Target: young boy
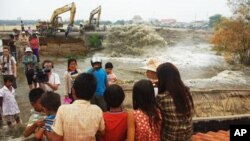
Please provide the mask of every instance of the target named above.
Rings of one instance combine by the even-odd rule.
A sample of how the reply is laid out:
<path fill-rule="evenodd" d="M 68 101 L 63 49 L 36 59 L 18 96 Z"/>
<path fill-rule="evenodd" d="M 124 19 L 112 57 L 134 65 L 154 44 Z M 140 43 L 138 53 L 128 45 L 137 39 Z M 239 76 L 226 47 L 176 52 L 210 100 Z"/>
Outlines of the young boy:
<path fill-rule="evenodd" d="M 41 140 L 44 134 L 44 130 L 45 131 L 51 132 L 52 130 L 51 126 L 53 125 L 56 114 L 56 113 L 58 109 L 61 104 L 61 102 L 60 95 L 56 93 L 52 92 L 48 92 L 44 94 L 43 95 L 41 98 L 41 104 L 46 115 L 47 115 L 45 119 L 44 118 L 45 126 L 42 128 L 38 128 L 40 129 L 36 132 L 35 136 L 37 140 Z"/>
<path fill-rule="evenodd" d="M 19 115 L 20 111 L 17 103 L 15 99 L 15 89 L 13 87 L 13 76 L 9 75 L 6 75 L 4 78 L 4 85 L 2 89 L 0 89 L 0 107 L 2 107 L 2 114 L 5 119 L 9 128 L 13 127 L 13 122 L 16 122 L 18 124 L 20 123 L 20 119 Z"/>
<path fill-rule="evenodd" d="M 30 136 L 33 132 L 34 133 L 37 128 L 38 130 L 38 127 L 42 127 L 44 125 L 44 121 L 45 115 L 42 114 L 42 107 L 40 103 L 41 99 L 42 94 L 43 96 L 44 90 L 41 88 L 33 88 L 29 93 L 29 100 L 31 104 L 34 109 L 34 111 L 32 111 L 32 114 L 29 119 L 28 124 L 23 134 L 25 138 L 26 137 Z"/>
<path fill-rule="evenodd" d="M 101 141 L 122 141 L 126 140 L 127 134 L 127 121 L 128 113 L 123 110 L 122 105 L 125 95 L 123 90 L 119 85 L 113 84 L 115 85 L 110 85 L 106 90 L 104 94 L 104 99 L 106 100 L 108 108 L 108 111 L 103 113 L 103 115 L 105 123 L 105 135 L 101 137 Z"/>
<path fill-rule="evenodd" d="M 108 82 L 109 85 L 115 84 L 117 80 L 117 78 L 115 74 L 114 74 L 112 70 L 113 68 L 113 64 L 111 62 L 107 62 L 105 65 L 105 70 L 107 74 Z"/>

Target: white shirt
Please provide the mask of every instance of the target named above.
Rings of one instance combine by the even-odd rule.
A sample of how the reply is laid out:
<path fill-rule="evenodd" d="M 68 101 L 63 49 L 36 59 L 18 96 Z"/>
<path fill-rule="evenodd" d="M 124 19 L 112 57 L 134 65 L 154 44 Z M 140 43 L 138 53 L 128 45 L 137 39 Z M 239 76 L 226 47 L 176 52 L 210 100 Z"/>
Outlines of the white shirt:
<path fill-rule="evenodd" d="M 10 91 L 5 85 L 4 87 L 0 89 L 0 97 L 3 97 L 2 111 L 3 113 L 1 114 L 6 115 L 14 115 L 20 113 L 20 111 L 17 103 L 15 99 L 15 90 L 12 86 L 12 91 Z"/>
<path fill-rule="evenodd" d="M 0 58 L 0 62 L 2 69 L 5 67 L 8 69 L 3 73 L 1 74 L 6 75 L 13 75 L 14 74 L 14 70 L 13 69 L 14 65 L 16 65 L 16 61 L 14 57 L 9 55 L 8 57 L 2 56 Z"/>
<path fill-rule="evenodd" d="M 52 72 L 52 74 L 50 75 L 48 83 L 53 84 L 61 84 L 60 81 L 59 75 L 56 73 Z M 55 91 L 53 89 L 46 84 L 45 85 L 45 90 L 48 91 Z"/>

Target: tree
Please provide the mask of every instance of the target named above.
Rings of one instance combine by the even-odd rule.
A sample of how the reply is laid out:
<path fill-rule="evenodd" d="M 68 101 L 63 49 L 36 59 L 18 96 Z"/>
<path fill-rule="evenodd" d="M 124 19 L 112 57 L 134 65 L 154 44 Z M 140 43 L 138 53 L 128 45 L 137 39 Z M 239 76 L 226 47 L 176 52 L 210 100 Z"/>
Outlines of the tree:
<path fill-rule="evenodd" d="M 250 20 L 248 19 L 250 6 L 250 0 L 228 0 L 228 4 L 231 8 L 235 14 L 234 18 L 229 19 L 223 18 L 221 18 L 221 19 L 217 25 L 216 24 L 215 32 L 212 38 L 212 42 L 215 46 L 215 49 L 222 52 L 231 58 L 232 61 L 238 61 L 243 64 L 250 65 Z"/>
<path fill-rule="evenodd" d="M 220 14 L 216 14 L 216 15 L 209 17 L 209 27 L 214 27 L 219 21 L 220 23 L 220 21 L 222 17 Z"/>
<path fill-rule="evenodd" d="M 120 25 L 124 25 L 125 23 L 125 21 L 123 20 L 118 20 L 113 24 Z"/>

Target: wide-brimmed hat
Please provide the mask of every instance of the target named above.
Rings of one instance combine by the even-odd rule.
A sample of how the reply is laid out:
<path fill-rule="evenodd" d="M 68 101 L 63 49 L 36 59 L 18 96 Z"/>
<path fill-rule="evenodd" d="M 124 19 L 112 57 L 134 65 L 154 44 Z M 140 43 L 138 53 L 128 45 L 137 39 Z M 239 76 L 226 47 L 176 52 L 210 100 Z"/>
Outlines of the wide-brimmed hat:
<path fill-rule="evenodd" d="M 26 47 L 25 52 L 32 52 L 32 49 L 30 47 Z"/>
<path fill-rule="evenodd" d="M 157 67 L 161 64 L 160 63 L 156 58 L 152 58 L 148 59 L 148 61 L 146 62 L 146 66 L 142 67 L 139 67 L 146 70 L 150 70 L 151 71 L 156 72 Z"/>

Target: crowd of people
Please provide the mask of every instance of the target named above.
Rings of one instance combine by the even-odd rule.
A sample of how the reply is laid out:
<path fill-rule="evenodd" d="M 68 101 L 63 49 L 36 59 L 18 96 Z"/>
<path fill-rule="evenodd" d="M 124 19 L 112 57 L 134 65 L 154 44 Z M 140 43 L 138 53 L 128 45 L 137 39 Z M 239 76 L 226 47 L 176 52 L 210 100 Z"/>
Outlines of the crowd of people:
<path fill-rule="evenodd" d="M 94 140 L 107 141 L 121 141 L 125 140 L 130 141 L 187 141 L 191 140 L 192 130 L 192 119 L 194 112 L 194 104 L 188 87 L 185 86 L 181 79 L 178 69 L 170 62 L 160 63 L 155 59 L 149 59 L 145 67 L 141 67 L 146 70 L 146 79 L 139 80 L 133 85 L 132 94 L 132 105 L 133 109 L 124 109 L 123 104 L 125 97 L 123 89 L 117 82 L 116 76 L 112 70 L 114 65 L 108 61 L 103 69 L 102 64 L 102 59 L 99 57 L 91 57 L 91 68 L 85 71 L 81 71 L 77 66 L 77 60 L 73 58 L 68 59 L 68 63 L 63 78 L 65 83 L 64 92 L 65 98 L 61 100 L 60 94 L 56 93 L 61 83 L 59 75 L 53 71 L 54 65 L 52 60 L 44 60 L 39 67 L 39 41 L 36 35 L 31 34 L 30 43 L 25 49 L 22 61 L 29 88 L 29 99 L 33 110 L 26 128 L 23 133 L 24 137 L 28 137 L 33 134 L 37 140 L 64 141 Z M 3 54 L 0 58 L 0 68 L 2 71 L 4 85 L 0 90 L 0 106 L 1 110 L 0 121 L 6 121 L 9 128 L 21 123 L 19 115 L 20 111 L 15 96 L 17 71 L 16 50 L 10 49 L 15 46 L 14 37 L 9 46 L 3 49 Z"/>

